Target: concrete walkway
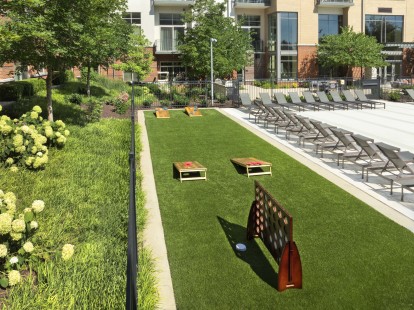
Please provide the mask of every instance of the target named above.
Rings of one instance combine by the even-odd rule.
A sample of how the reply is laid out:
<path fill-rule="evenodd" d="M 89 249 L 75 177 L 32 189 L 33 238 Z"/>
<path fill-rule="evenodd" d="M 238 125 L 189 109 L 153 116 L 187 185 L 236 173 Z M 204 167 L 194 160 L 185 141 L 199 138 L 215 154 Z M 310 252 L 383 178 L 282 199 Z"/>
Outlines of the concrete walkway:
<path fill-rule="evenodd" d="M 146 200 L 145 207 L 148 211 L 148 218 L 144 235 L 144 246 L 152 251 L 152 256 L 155 260 L 156 269 L 158 278 L 158 287 L 160 298 L 159 309 L 171 310 L 175 310 L 176 306 L 171 277 L 162 223 L 156 189 L 151 158 L 149 143 L 145 123 L 145 119 L 143 111 L 139 110 L 137 114 L 138 123 L 141 130 L 141 141 L 142 145 L 141 160 L 141 170 L 143 175 L 142 188 L 145 194 Z"/>

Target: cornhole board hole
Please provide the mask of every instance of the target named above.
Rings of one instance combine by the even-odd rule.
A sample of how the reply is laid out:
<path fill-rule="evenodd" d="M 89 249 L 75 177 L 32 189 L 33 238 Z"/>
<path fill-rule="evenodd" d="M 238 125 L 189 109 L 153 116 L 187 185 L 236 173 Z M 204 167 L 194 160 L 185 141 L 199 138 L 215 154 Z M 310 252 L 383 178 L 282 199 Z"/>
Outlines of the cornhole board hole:
<path fill-rule="evenodd" d="M 250 158 L 235 158 L 231 159 L 231 162 L 237 165 L 246 169 L 246 172 L 248 177 L 256 175 L 272 175 L 272 164 L 252 157 L 248 157 Z"/>

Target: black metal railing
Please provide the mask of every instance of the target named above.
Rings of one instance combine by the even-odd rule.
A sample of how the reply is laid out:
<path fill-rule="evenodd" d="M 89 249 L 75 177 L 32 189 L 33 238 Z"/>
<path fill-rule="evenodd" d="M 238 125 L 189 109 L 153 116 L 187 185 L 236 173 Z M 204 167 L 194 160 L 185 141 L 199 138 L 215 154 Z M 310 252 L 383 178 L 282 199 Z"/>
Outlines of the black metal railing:
<path fill-rule="evenodd" d="M 135 146 L 135 104 L 134 85 L 132 81 L 131 110 L 132 108 L 131 119 L 131 139 L 129 157 L 130 179 L 129 199 L 128 222 L 128 236 L 127 259 L 127 268 L 126 297 L 126 309 L 129 310 L 137 309 L 137 278 L 138 258 L 137 237 L 136 214 L 136 169 Z"/>

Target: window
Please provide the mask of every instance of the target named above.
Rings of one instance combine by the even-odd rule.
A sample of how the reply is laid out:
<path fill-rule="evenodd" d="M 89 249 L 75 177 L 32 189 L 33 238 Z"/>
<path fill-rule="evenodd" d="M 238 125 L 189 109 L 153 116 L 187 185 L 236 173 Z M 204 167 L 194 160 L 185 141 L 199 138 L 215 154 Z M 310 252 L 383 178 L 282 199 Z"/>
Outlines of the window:
<path fill-rule="evenodd" d="M 403 40 L 403 27 L 404 23 L 403 16 L 377 15 L 366 15 L 365 20 L 365 34 L 376 37 L 379 43 L 401 43 Z"/>
<path fill-rule="evenodd" d="M 297 77 L 297 56 L 281 56 L 281 78 L 284 79 L 296 79 Z"/>
<path fill-rule="evenodd" d="M 182 15 L 178 13 L 160 13 L 159 18 L 159 22 L 162 26 L 160 30 L 160 45 L 159 47 L 160 51 L 176 51 L 179 36 L 184 34 L 184 22 L 182 19 Z"/>
<path fill-rule="evenodd" d="M 269 14 L 269 42 L 268 42 L 270 57 L 268 68 L 269 74 L 273 77 L 279 79 L 293 79 L 297 78 L 297 58 L 298 26 L 297 13 L 295 12 L 280 12 L 280 13 Z"/>
<path fill-rule="evenodd" d="M 343 26 L 343 16 L 341 15 L 325 14 L 319 14 L 318 17 L 318 27 L 319 41 L 323 36 L 328 35 L 332 35 L 339 34 L 341 29 L 339 28 Z"/>
<path fill-rule="evenodd" d="M 141 13 L 139 12 L 124 12 L 122 15 L 122 17 L 125 21 L 133 26 L 133 29 L 134 33 L 138 34 L 141 33 Z"/>
<path fill-rule="evenodd" d="M 262 44 L 260 34 L 260 24 L 261 26 L 260 16 L 256 15 L 238 15 L 238 20 L 242 20 L 242 29 L 249 32 L 252 39 L 252 45 L 255 51 L 261 51 L 262 49 Z"/>
<path fill-rule="evenodd" d="M 160 64 L 160 72 L 169 72 L 169 76 L 171 79 L 175 79 L 178 78 L 179 80 L 183 78 L 185 74 L 185 67 L 183 67 L 181 62 L 175 61 L 167 62 L 161 61 Z"/>
<path fill-rule="evenodd" d="M 297 28 L 297 13 L 293 13 L 287 12 L 289 13 L 279 13 L 281 32 L 281 50 L 297 50 L 298 31 Z"/>

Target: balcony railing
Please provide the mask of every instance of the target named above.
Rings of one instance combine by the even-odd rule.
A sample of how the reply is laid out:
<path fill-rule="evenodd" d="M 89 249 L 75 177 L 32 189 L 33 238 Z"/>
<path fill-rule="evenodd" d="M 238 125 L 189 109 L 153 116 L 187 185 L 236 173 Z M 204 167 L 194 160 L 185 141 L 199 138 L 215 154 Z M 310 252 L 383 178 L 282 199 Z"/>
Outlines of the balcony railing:
<path fill-rule="evenodd" d="M 347 7 L 355 5 L 354 4 L 353 0 L 316 0 L 316 5 L 318 5 L 320 7 L 335 7 L 342 8 Z"/>
<path fill-rule="evenodd" d="M 194 4 L 195 0 L 152 0 L 153 7 L 154 6 L 177 6 L 186 7 Z"/>
<path fill-rule="evenodd" d="M 177 48 L 178 44 L 178 40 L 170 39 L 165 39 L 161 40 L 156 40 L 155 43 L 155 53 L 158 54 L 175 54 L 179 53 L 179 52 Z"/>
<path fill-rule="evenodd" d="M 270 7 L 270 0 L 233 0 L 233 6 L 237 8 L 265 8 Z"/>

